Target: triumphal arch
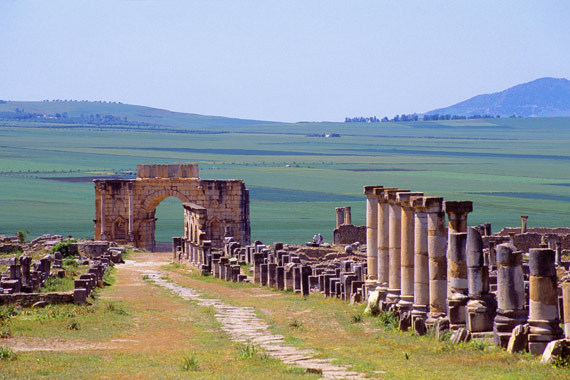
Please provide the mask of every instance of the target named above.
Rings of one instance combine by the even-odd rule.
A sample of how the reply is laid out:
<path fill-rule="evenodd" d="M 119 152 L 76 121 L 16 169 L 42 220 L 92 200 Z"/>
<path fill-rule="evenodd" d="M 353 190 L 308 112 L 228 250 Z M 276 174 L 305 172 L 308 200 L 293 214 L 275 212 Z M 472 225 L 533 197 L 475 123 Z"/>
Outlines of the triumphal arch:
<path fill-rule="evenodd" d="M 167 197 L 176 197 L 182 201 L 184 209 L 184 221 L 185 237 L 194 240 L 210 240 L 213 247 L 222 247 L 224 236 L 232 236 L 243 245 L 250 243 L 249 193 L 242 180 L 205 180 L 199 178 L 198 164 L 185 164 L 181 165 L 137 165 L 137 179 L 95 179 L 95 207 L 96 211 L 94 236 L 96 240 L 114 241 L 121 244 L 129 244 L 152 251 L 155 246 L 155 208 Z"/>

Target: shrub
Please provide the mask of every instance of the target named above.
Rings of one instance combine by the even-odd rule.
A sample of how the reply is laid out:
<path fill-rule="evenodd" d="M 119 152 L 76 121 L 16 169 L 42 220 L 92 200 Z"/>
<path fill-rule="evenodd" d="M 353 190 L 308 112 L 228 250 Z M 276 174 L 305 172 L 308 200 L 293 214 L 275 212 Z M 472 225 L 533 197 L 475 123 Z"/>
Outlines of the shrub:
<path fill-rule="evenodd" d="M 51 249 L 51 253 L 53 253 L 57 251 L 61 252 L 63 258 L 73 258 L 75 255 L 71 253 L 69 246 L 70 243 L 74 243 L 76 241 L 74 240 L 67 240 L 58 243 Z"/>

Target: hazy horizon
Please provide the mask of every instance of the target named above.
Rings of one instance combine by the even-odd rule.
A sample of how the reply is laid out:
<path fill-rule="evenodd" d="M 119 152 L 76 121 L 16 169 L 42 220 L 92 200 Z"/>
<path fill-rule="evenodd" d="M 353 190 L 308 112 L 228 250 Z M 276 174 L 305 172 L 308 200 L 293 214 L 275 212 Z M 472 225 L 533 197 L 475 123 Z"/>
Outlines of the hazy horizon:
<path fill-rule="evenodd" d="M 570 7 L 566 2 L 555 1 L 520 4 L 516 1 L 460 3 L 410 1 L 405 3 L 320 1 L 310 2 L 243 1 L 238 3 L 223 1 L 102 1 L 95 3 L 79 1 L 0 1 L 0 32 L 4 44 L 0 57 L 1 100 L 25 100 L 59 99 L 115 101 L 188 113 L 274 121 L 341 121 L 346 116 L 392 116 L 403 113 L 422 112 L 451 105 L 479 94 L 491 93 L 543 77 L 568 78 L 570 53 L 566 48 L 570 43 L 565 17 Z"/>

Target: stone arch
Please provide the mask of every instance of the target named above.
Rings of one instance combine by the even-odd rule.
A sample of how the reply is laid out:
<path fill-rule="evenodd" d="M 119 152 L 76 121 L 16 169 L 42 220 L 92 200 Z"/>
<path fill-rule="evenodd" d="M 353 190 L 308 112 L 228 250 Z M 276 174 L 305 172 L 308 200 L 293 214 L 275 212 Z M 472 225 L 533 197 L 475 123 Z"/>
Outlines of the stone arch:
<path fill-rule="evenodd" d="M 181 201 L 185 210 L 187 205 L 193 204 L 205 214 L 201 217 L 204 221 L 210 218 L 219 218 L 213 224 L 213 236 L 221 238 L 215 242 L 215 246 L 221 246 L 223 242 L 224 228 L 230 225 L 235 238 L 243 244 L 250 242 L 249 208 L 249 194 L 242 180 L 204 180 L 199 177 L 198 166 L 194 164 L 177 164 L 175 165 L 138 165 L 136 179 L 94 179 L 95 197 L 94 239 L 99 240 L 115 241 L 121 244 L 129 244 L 150 250 L 155 246 L 156 207 L 167 198 L 174 197 Z M 205 239 L 211 232 L 204 222 L 198 229 L 192 227 L 192 223 L 187 221 L 184 230 L 185 239 Z"/>
<path fill-rule="evenodd" d="M 141 208 L 143 210 L 146 212 L 153 212 L 158 206 L 161 202 L 167 198 L 172 197 L 178 198 L 182 203 L 186 203 L 191 201 L 188 197 L 179 191 L 170 189 L 168 190 L 164 190 L 156 191 L 148 195 L 142 203 Z"/>

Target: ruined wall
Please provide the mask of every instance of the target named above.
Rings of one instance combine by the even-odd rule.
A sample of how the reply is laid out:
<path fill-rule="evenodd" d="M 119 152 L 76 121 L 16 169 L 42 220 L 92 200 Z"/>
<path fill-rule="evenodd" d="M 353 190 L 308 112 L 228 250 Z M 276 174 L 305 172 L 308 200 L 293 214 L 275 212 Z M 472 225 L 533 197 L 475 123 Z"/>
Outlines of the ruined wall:
<path fill-rule="evenodd" d="M 342 225 L 338 228 L 333 231 L 333 244 L 351 244 L 355 242 L 358 242 L 362 244 L 366 244 L 366 226 L 355 226 L 351 224 L 347 225 Z"/>

